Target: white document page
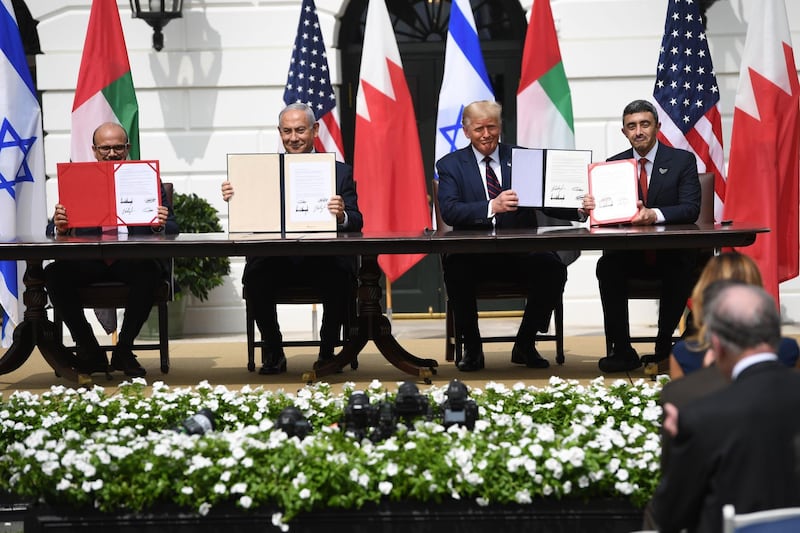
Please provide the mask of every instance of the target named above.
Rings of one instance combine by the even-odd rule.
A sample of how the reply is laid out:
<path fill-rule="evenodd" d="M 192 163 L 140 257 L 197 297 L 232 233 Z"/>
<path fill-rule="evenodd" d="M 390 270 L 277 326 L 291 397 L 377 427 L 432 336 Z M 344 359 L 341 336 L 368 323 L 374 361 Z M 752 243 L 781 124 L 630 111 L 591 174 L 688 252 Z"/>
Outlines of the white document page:
<path fill-rule="evenodd" d="M 114 175 L 117 217 L 119 224 L 131 225 L 152 223 L 158 216 L 158 209 L 160 202 L 160 193 L 158 163 L 153 161 L 133 161 L 116 164 Z"/>
<path fill-rule="evenodd" d="M 591 164 L 589 171 L 589 178 L 590 192 L 594 197 L 596 208 L 591 212 L 592 223 L 599 224 L 623 223 L 630 221 L 637 212 L 638 190 L 636 167 L 634 159 Z"/>
<path fill-rule="evenodd" d="M 328 210 L 327 205 L 331 197 L 335 195 L 335 155 L 331 153 L 311 153 L 307 154 L 285 154 L 284 161 L 286 231 L 336 231 L 336 219 Z"/>
<path fill-rule="evenodd" d="M 511 187 L 518 195 L 520 207 L 543 207 L 544 153 L 544 149 L 536 149 L 514 148 L 512 152 L 512 180 Z"/>
<path fill-rule="evenodd" d="M 545 171 L 544 181 L 545 185 L 544 200 L 544 207 L 563 208 L 582 208 L 583 197 L 588 193 L 588 168 L 591 163 L 592 152 L 588 150 L 565 150 L 547 149 L 545 156 Z"/>

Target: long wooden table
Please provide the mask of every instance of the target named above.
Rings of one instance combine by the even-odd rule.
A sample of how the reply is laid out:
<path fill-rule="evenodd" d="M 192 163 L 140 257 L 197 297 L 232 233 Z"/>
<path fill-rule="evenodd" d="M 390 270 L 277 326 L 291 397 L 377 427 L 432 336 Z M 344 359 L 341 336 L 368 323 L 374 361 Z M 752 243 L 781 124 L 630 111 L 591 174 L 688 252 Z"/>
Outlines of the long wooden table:
<path fill-rule="evenodd" d="M 383 315 L 380 305 L 381 289 L 379 282 L 381 273 L 377 260 L 379 254 L 440 253 L 504 253 L 555 250 L 592 250 L 738 247 L 751 245 L 758 234 L 768 229 L 733 224 L 724 226 L 708 224 L 634 227 L 576 228 L 568 227 L 542 228 L 538 230 L 422 232 L 415 234 L 302 234 L 285 236 L 265 234 L 184 234 L 177 236 L 130 236 L 126 239 L 112 240 L 100 237 L 21 237 L 13 241 L 0 241 L 0 260 L 26 260 L 24 301 L 26 305 L 24 320 L 15 328 L 13 344 L 0 359 L 0 375 L 14 371 L 24 363 L 36 346 L 58 375 L 79 383 L 91 381 L 70 365 L 71 356 L 60 338 L 56 338 L 52 322 L 48 320 L 45 309 L 47 301 L 42 262 L 49 259 L 112 259 L 229 256 L 360 255 L 358 320 L 350 339 L 333 360 L 304 374 L 304 380 L 311 381 L 338 371 L 356 358 L 369 340 L 374 342 L 382 355 L 400 370 L 429 382 L 439 366 L 436 360 L 419 358 L 403 349 L 392 334 L 390 321 Z"/>

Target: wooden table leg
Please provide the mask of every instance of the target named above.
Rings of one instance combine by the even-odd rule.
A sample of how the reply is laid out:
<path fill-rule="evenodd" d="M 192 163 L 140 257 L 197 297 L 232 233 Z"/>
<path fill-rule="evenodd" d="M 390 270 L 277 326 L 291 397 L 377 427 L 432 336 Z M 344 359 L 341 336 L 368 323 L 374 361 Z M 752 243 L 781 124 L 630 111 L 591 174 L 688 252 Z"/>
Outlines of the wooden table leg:
<path fill-rule="evenodd" d="M 401 347 L 392 334 L 390 321 L 383 315 L 380 303 L 382 291 L 379 283 L 381 272 L 375 255 L 362 256 L 359 274 L 359 314 L 357 324 L 357 330 L 334 358 L 325 364 L 315 365 L 313 371 L 303 374 L 304 381 L 312 382 L 320 377 L 338 372 L 344 367 L 354 361 L 369 340 L 373 340 L 380 353 L 397 368 L 409 374 L 423 379 L 425 383 L 431 383 L 431 376 L 436 374 L 437 360 L 416 357 Z"/>
<path fill-rule="evenodd" d="M 12 372 L 26 362 L 35 347 L 39 348 L 41 354 L 58 375 L 80 384 L 91 382 L 91 377 L 78 373 L 74 366 L 74 356 L 63 344 L 62 340 L 56 338 L 53 323 L 47 319 L 46 308 L 47 297 L 41 260 L 28 260 L 26 271 L 23 278 L 25 289 L 23 299 L 26 306 L 23 320 L 14 330 L 12 345 L 0 359 L 0 376 Z"/>

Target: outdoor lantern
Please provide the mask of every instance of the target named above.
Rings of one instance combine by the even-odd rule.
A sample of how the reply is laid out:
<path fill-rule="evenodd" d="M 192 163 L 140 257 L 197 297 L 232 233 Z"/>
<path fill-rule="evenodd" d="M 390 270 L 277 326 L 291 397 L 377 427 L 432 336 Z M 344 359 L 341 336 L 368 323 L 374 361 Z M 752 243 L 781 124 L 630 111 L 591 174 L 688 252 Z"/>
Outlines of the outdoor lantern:
<path fill-rule="evenodd" d="M 138 18 L 142 19 L 152 27 L 154 31 L 153 36 L 153 47 L 156 51 L 160 51 L 163 47 L 163 36 L 162 29 L 171 19 L 183 17 L 181 12 L 183 0 L 130 0 L 131 9 L 133 18 Z"/>

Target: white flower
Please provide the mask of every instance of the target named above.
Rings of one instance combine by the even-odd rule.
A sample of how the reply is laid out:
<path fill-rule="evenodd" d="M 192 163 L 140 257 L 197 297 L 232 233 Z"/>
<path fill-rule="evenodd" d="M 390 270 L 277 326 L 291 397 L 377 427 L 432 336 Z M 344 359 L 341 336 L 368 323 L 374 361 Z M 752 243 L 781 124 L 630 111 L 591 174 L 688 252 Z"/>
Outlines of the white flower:
<path fill-rule="evenodd" d="M 532 503 L 531 495 L 527 489 L 523 489 L 515 493 L 514 499 L 517 503 L 522 504 L 528 504 Z"/>
<path fill-rule="evenodd" d="M 305 500 L 310 498 L 311 496 L 311 491 L 307 488 L 302 488 L 298 494 L 299 498 Z"/>
<path fill-rule="evenodd" d="M 253 502 L 251 497 L 247 495 L 244 495 L 239 498 L 238 502 L 241 507 L 246 508 L 244 509 L 250 508 Z"/>
<path fill-rule="evenodd" d="M 391 482 L 387 481 L 381 481 L 378 485 L 379 490 L 383 495 L 387 495 L 392 491 L 393 485 Z"/>

